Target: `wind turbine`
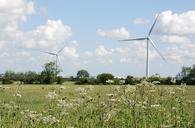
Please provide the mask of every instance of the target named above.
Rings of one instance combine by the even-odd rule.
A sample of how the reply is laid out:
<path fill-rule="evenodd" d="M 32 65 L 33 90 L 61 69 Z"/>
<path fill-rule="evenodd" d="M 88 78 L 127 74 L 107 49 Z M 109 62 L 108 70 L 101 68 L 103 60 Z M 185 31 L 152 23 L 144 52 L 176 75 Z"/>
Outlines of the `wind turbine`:
<path fill-rule="evenodd" d="M 63 47 L 58 51 L 55 53 L 53 52 L 41 51 L 40 52 L 48 54 L 56 57 L 55 61 L 56 71 L 56 76 L 57 74 L 58 65 L 59 61 L 58 63 L 59 59 L 59 55 L 63 50 L 65 47 L 66 46 Z"/>
<path fill-rule="evenodd" d="M 159 16 L 159 14 L 158 14 L 154 22 L 149 31 L 147 36 L 146 37 L 138 38 L 131 39 L 119 40 L 122 41 L 141 41 L 146 40 L 147 46 L 146 50 L 147 48 L 146 62 L 146 78 L 148 78 L 149 74 L 149 49 L 150 43 L 152 45 L 157 52 L 166 63 L 166 60 L 162 54 L 161 53 L 156 46 L 154 42 L 151 38 L 150 36 L 153 30 Z"/>

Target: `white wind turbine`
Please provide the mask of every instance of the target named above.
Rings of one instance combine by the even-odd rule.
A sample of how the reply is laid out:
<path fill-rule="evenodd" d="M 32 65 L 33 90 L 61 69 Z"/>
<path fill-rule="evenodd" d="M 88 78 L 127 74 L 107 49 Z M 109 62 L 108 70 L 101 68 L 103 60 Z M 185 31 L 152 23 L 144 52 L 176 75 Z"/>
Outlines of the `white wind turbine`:
<path fill-rule="evenodd" d="M 151 43 L 154 48 L 157 52 L 162 58 L 166 63 L 166 60 L 162 54 L 161 53 L 156 46 L 154 42 L 151 38 L 150 36 L 156 23 L 159 16 L 159 14 L 158 14 L 152 26 L 151 27 L 147 36 L 142 38 L 137 38 L 131 39 L 119 40 L 122 41 L 139 41 L 146 40 L 147 45 L 147 49 L 146 62 L 146 78 L 148 78 L 149 74 L 149 44 Z"/>
<path fill-rule="evenodd" d="M 58 67 L 59 62 L 60 62 L 59 58 L 59 54 L 62 52 L 65 47 L 66 46 L 63 47 L 58 51 L 55 53 L 53 52 L 41 51 L 40 52 L 48 54 L 56 57 L 55 62 L 56 69 L 56 73 L 57 73 Z"/>

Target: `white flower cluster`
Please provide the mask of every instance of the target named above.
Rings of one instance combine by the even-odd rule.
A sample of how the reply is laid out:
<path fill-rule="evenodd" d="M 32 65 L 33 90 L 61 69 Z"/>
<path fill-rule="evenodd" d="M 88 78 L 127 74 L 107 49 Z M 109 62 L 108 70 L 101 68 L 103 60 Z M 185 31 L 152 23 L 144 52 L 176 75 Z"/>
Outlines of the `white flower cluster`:
<path fill-rule="evenodd" d="M 54 92 L 49 92 L 46 96 L 46 98 L 53 100 L 51 99 L 56 99 L 58 96 L 55 92 L 54 90 Z"/>

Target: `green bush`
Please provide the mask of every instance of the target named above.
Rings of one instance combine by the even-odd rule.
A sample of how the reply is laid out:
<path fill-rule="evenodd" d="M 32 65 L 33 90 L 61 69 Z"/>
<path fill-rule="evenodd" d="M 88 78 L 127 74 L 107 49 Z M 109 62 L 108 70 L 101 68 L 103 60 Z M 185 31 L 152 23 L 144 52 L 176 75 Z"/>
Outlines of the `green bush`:
<path fill-rule="evenodd" d="M 113 80 L 114 78 L 114 76 L 110 73 L 101 73 L 103 74 L 99 74 L 97 77 L 97 83 L 100 84 L 107 84 L 106 81 L 109 80 Z"/>

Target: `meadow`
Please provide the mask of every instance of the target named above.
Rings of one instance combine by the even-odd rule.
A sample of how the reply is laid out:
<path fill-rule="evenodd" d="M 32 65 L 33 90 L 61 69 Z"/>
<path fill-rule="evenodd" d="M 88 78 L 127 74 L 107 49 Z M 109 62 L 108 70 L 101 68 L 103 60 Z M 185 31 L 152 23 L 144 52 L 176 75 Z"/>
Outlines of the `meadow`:
<path fill-rule="evenodd" d="M 135 86 L 127 85 L 75 85 L 72 83 L 65 83 L 62 85 L 0 85 L 0 127 L 5 128 L 54 128 L 92 128 L 99 127 L 133 128 L 170 128 L 174 127 L 179 128 L 191 128 L 195 127 L 195 86 L 187 86 L 183 85 L 179 86 L 169 86 L 155 85 L 155 83 L 149 83 L 145 81 Z"/>

